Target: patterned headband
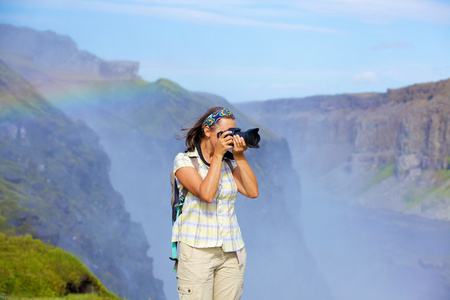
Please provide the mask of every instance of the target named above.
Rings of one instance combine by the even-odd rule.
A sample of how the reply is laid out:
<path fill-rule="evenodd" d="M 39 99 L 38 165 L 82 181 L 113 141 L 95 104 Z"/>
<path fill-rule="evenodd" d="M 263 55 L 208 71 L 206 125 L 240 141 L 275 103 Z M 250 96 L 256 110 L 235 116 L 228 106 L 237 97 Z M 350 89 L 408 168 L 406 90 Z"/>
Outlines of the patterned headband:
<path fill-rule="evenodd" d="M 231 111 L 225 108 L 218 110 L 213 113 L 206 118 L 203 123 L 202 128 L 204 128 L 207 126 L 211 127 L 213 125 L 218 122 L 221 118 L 226 117 L 232 117 L 233 115 Z"/>

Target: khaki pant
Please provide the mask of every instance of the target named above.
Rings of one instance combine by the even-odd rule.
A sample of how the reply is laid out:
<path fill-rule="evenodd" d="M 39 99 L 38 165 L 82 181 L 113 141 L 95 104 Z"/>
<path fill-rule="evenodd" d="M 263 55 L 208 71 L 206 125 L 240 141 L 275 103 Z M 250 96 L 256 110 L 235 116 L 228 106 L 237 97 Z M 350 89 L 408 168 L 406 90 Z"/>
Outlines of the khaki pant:
<path fill-rule="evenodd" d="M 236 252 L 223 252 L 222 248 L 195 248 L 183 243 L 179 243 L 179 257 L 177 273 L 178 285 L 179 299 L 216 300 L 237 300 L 241 298 L 243 286 L 246 261 L 246 256 L 245 247 L 241 251 L 243 265 L 239 266 Z"/>

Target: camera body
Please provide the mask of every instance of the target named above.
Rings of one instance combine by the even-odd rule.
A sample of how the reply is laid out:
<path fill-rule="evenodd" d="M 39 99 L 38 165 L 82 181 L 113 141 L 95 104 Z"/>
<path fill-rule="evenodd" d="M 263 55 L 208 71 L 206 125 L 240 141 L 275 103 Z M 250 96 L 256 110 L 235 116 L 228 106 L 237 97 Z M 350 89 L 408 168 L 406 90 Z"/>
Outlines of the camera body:
<path fill-rule="evenodd" d="M 255 128 L 242 132 L 240 128 L 230 128 L 225 131 L 231 131 L 231 133 L 226 136 L 232 135 L 231 136 L 237 135 L 243 137 L 247 147 L 252 148 L 259 148 L 260 136 L 258 133 L 259 129 L 260 128 Z M 221 131 L 217 133 L 217 137 L 219 138 L 223 133 L 223 131 Z"/>

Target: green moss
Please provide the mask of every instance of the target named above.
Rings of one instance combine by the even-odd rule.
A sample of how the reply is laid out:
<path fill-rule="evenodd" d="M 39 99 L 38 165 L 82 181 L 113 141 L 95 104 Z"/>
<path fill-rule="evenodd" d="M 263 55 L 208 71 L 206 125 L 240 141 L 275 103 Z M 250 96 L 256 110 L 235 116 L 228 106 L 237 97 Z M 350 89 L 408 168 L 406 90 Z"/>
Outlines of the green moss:
<path fill-rule="evenodd" d="M 24 236 L 17 236 L 9 237 L 0 233 L 0 251 L 2 254 L 0 257 L 0 291 L 6 295 L 17 297 L 53 297 L 64 296 L 72 292 L 94 292 L 100 296 L 111 299 L 119 299 L 115 295 L 105 289 L 99 280 L 74 256 L 67 252 L 55 247 L 43 244 L 40 240 L 32 239 L 30 235 Z"/>
<path fill-rule="evenodd" d="M 9 296 L 4 299 L 2 299 L 0 295 L 0 300 L 59 300 L 57 299 L 66 300 L 100 300 L 115 299 L 107 296 L 102 296 L 95 293 L 90 293 L 88 294 L 68 294 L 67 296 L 61 297 L 34 297 L 30 298 L 18 297 L 13 297 Z"/>
<path fill-rule="evenodd" d="M 436 189 L 435 193 L 438 200 L 449 200 L 450 198 L 450 184 L 446 184 L 448 185 L 442 186 Z"/>
<path fill-rule="evenodd" d="M 446 200 L 450 199 L 450 170 L 448 169 L 446 170 L 440 170 L 436 172 L 436 182 L 435 186 L 437 186 L 431 191 L 436 194 L 437 199 L 442 200 Z"/>
<path fill-rule="evenodd" d="M 10 220 L 19 218 L 29 211 L 20 205 L 20 203 L 26 202 L 25 197 L 15 191 L 17 189 L 16 185 L 6 181 L 0 176 L 0 232 L 8 234 L 15 234 L 34 233 L 33 228 L 26 223 L 22 225 L 16 226 L 12 225 L 9 221 Z"/>
<path fill-rule="evenodd" d="M 433 189 L 432 189 L 431 189 L 411 188 L 408 192 L 404 194 L 403 198 L 406 204 L 407 208 L 411 208 L 417 205 L 418 205 L 422 204 L 427 197 L 432 193 Z"/>
<path fill-rule="evenodd" d="M 107 296 L 102 296 L 95 293 L 90 293 L 88 294 L 68 294 L 67 296 L 61 297 L 35 297 L 31 298 L 17 297 L 6 297 L 5 295 L 5 299 L 2 299 L 0 295 L 0 300 L 59 300 L 57 299 L 66 300 L 100 300 L 115 299 Z"/>
<path fill-rule="evenodd" d="M 31 113 L 32 114 L 40 112 L 47 107 L 44 103 L 42 96 L 34 89 L 30 83 L 29 83 L 16 72 L 11 69 L 0 60 L 0 118 L 11 117 L 17 117 L 18 112 L 24 115 Z M 7 85 L 3 84 L 7 82 Z"/>
<path fill-rule="evenodd" d="M 421 188 L 415 187 L 409 190 L 404 196 L 404 200 L 409 208 L 422 204 L 425 200 L 432 195 L 436 200 L 443 201 L 448 201 L 450 198 L 450 170 L 437 170 L 439 171 L 431 170 L 426 171 L 429 172 L 433 172 L 435 178 L 434 185 L 429 188 Z"/>
<path fill-rule="evenodd" d="M 450 180 L 450 169 L 445 169 L 447 170 L 439 170 L 435 173 L 437 173 L 437 183 L 440 184 L 444 183 L 445 182 Z"/>
<path fill-rule="evenodd" d="M 377 170 L 369 182 L 366 183 L 363 189 L 366 191 L 367 190 L 387 179 L 395 175 L 395 163 L 379 166 Z"/>

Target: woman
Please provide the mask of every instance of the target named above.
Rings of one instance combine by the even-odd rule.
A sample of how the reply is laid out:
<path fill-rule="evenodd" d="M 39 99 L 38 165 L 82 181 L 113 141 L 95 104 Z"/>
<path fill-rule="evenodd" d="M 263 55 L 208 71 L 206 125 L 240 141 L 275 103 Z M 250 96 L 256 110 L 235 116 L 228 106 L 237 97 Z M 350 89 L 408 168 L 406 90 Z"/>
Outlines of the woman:
<path fill-rule="evenodd" d="M 244 139 L 236 135 L 232 137 L 227 129 L 236 127 L 235 118 L 229 110 L 221 107 L 215 107 L 207 111 L 186 134 L 186 153 L 179 153 L 174 160 L 174 173 L 179 183 L 180 192 L 185 186 L 189 192 L 186 197 L 183 208 L 183 212 L 173 225 L 172 242 L 179 242 L 179 259 L 177 269 L 178 288 L 180 299 L 218 300 L 227 299 L 241 299 L 243 283 L 246 262 L 246 254 L 243 241 L 234 208 L 235 199 L 238 191 L 249 198 L 255 198 L 259 195 L 257 180 L 245 157 L 244 153 L 247 149 Z M 198 173 L 194 166 L 190 157 L 196 157 L 198 161 Z M 224 161 L 232 157 L 231 164 Z M 232 154 L 227 150 L 232 150 Z"/>

